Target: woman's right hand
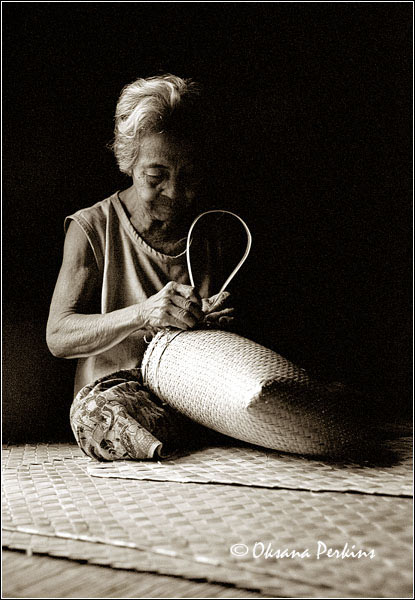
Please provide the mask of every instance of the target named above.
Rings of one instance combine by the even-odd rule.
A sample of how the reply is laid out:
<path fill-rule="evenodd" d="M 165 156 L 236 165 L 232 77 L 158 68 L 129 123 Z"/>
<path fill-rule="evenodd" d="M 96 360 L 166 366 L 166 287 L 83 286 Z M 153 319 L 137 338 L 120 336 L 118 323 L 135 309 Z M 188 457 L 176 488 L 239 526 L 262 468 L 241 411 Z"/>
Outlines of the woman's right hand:
<path fill-rule="evenodd" d="M 156 294 L 150 297 L 142 303 L 138 305 L 139 319 L 143 324 L 140 328 L 147 329 L 154 332 L 167 327 L 172 327 L 185 330 L 193 328 L 196 324 L 204 318 L 204 314 L 202 310 L 202 302 L 194 287 L 174 282 L 169 282 L 165 287 Z"/>
<path fill-rule="evenodd" d="M 49 316 L 46 335 L 48 347 L 54 356 L 64 358 L 81 358 L 98 355 L 110 349 L 138 330 L 155 331 L 169 326 L 188 330 L 201 320 L 204 315 L 201 309 L 201 299 L 192 287 L 173 282 L 168 283 L 161 291 L 139 304 L 134 304 L 105 313 L 100 312 L 100 299 L 102 279 L 92 248 L 84 232 L 77 223 L 71 222 L 66 235 L 63 261 L 53 295 Z"/>

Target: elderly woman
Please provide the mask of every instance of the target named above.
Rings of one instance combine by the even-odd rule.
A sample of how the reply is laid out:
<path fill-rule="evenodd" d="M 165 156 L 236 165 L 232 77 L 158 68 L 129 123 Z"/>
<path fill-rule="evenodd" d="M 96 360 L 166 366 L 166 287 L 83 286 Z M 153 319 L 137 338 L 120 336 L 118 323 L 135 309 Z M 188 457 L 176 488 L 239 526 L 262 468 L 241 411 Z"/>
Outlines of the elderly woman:
<path fill-rule="evenodd" d="M 114 151 L 120 170 L 133 178 L 131 186 L 88 208 L 81 209 L 65 220 L 66 235 L 62 265 L 52 300 L 47 328 L 47 342 L 52 355 L 78 359 L 75 384 L 75 398 L 71 410 L 71 425 L 79 445 L 88 455 L 100 460 L 148 458 L 167 455 L 203 436 L 207 432 L 163 403 L 143 387 L 139 369 L 146 346 L 146 337 L 165 327 L 187 329 L 197 327 L 207 319 L 216 320 L 216 325 L 230 322 L 233 309 L 225 306 L 229 293 L 213 296 L 219 288 L 220 245 L 213 237 L 205 243 L 205 257 L 199 261 L 197 288 L 190 287 L 186 262 L 185 247 L 188 228 L 197 211 L 206 139 L 204 132 L 199 88 L 194 82 L 171 75 L 136 80 L 123 89 L 116 110 Z"/>

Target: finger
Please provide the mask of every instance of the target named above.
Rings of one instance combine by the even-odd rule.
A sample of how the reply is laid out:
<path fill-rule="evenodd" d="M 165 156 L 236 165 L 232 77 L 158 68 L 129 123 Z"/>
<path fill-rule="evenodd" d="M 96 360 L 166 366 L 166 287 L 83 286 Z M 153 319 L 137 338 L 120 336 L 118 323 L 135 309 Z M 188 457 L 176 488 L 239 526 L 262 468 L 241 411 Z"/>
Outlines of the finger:
<path fill-rule="evenodd" d="M 224 306 L 227 302 L 230 294 L 226 292 L 227 296 L 213 297 L 206 299 L 202 299 L 202 309 L 206 314 L 210 313 L 214 311 L 216 312 Z"/>
<path fill-rule="evenodd" d="M 225 327 L 229 326 L 235 321 L 234 317 L 233 317 L 224 316 L 219 318 L 219 325 L 223 327 Z"/>
<path fill-rule="evenodd" d="M 208 299 L 209 309 L 209 311 L 216 310 L 223 306 L 228 300 L 230 296 L 230 292 L 224 291 Z"/>
<path fill-rule="evenodd" d="M 224 309 L 221 311 L 217 311 L 210 313 L 207 314 L 206 317 L 207 320 L 216 320 L 220 318 L 222 316 L 230 315 L 234 314 L 235 310 L 234 308 L 227 308 L 229 309 Z"/>
<path fill-rule="evenodd" d="M 182 330 L 187 330 L 191 328 L 188 325 L 188 324 L 172 315 L 168 314 L 167 314 L 163 320 L 163 327 L 159 330 L 163 330 L 167 328 L 174 328 Z"/>
<path fill-rule="evenodd" d="M 166 327 L 171 327 L 176 328 L 182 330 L 188 330 L 189 328 L 187 324 L 177 319 L 176 319 L 172 316 L 170 316 L 167 324 Z"/>
<path fill-rule="evenodd" d="M 174 289 L 175 293 L 178 294 L 184 298 L 191 301 L 198 305 L 201 305 L 201 299 L 195 287 L 190 286 L 178 283 L 176 283 Z"/>
<path fill-rule="evenodd" d="M 171 299 L 174 305 L 186 311 L 191 313 L 198 321 L 203 318 L 204 314 L 199 306 L 190 300 L 183 298 L 182 296 L 174 295 Z"/>
<path fill-rule="evenodd" d="M 215 320 L 205 319 L 204 323 L 205 327 L 212 328 L 225 328 L 230 327 L 235 320 L 235 317 L 225 316 Z"/>
<path fill-rule="evenodd" d="M 217 297 L 216 302 L 221 303 L 221 304 L 228 300 L 231 294 L 227 291 L 224 291 L 217 294 Z"/>
<path fill-rule="evenodd" d="M 172 305 L 168 312 L 169 318 L 173 318 L 177 322 L 181 324 L 181 328 L 184 329 L 192 328 L 195 326 L 199 319 L 195 318 L 193 314 L 181 308 Z"/>

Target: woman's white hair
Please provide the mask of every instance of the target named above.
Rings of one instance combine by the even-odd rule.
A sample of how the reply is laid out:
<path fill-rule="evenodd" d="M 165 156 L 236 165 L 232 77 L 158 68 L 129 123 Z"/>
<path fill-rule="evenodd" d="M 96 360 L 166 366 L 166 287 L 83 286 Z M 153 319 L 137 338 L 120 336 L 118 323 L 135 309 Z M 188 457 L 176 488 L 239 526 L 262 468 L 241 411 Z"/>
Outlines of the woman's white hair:
<path fill-rule="evenodd" d="M 120 171 L 130 175 L 138 157 L 140 146 L 140 140 L 144 135 L 165 130 L 174 113 L 186 111 L 185 105 L 194 103 L 194 100 L 200 96 L 199 85 L 190 79 L 185 79 L 169 74 L 143 79 L 139 79 L 124 87 L 117 104 L 115 118 L 115 137 L 112 146 Z"/>

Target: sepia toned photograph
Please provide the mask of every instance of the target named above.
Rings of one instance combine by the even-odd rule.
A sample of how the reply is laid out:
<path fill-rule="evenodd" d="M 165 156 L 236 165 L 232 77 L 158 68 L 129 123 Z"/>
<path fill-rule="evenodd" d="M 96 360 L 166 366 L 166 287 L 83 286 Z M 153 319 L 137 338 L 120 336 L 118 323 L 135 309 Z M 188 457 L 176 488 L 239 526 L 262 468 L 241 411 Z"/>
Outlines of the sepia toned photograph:
<path fill-rule="evenodd" d="M 413 5 L 409 2 L 20 2 L 2 2 L 3 215 L 2 598 L 413 598 L 412 204 L 413 200 Z"/>

